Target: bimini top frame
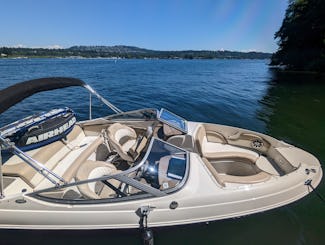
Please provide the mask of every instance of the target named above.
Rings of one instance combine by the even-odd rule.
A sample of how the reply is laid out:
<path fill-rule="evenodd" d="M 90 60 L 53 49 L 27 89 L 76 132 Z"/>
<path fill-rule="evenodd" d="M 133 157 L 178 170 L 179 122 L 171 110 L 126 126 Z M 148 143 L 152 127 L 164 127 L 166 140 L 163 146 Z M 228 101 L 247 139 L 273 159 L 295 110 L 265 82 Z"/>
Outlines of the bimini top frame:
<path fill-rule="evenodd" d="M 116 113 L 120 113 L 124 112 L 112 104 L 107 100 L 100 95 L 90 86 L 81 80 L 80 79 L 64 77 L 51 77 L 45 78 L 35 79 L 15 84 L 0 91 L 0 114 L 4 112 L 14 105 L 27 98 L 39 92 L 46 91 L 68 87 L 75 86 L 80 86 L 86 89 L 95 96 L 112 110 Z M 0 129 L 0 150 L 5 149 L 10 151 L 16 155 L 57 186 L 66 183 L 63 179 L 47 168 L 42 164 L 32 158 L 18 148 L 11 142 L 5 138 Z M 1 165 L 0 167 L 0 196 L 2 196 L 2 187 L 3 189 L 2 180 L 2 176 Z M 1 150 L 0 153 L 0 163 L 2 166 L 1 157 Z M 90 115 L 91 113 L 91 103 L 90 105 Z"/>
<path fill-rule="evenodd" d="M 28 97 L 32 96 L 32 95 L 43 91 L 47 91 L 57 89 L 74 86 L 80 86 L 86 88 L 90 93 L 94 95 L 116 113 L 121 113 L 122 111 L 107 100 L 101 96 L 90 86 L 81 80 L 80 79 L 64 77 L 51 77 L 45 78 L 35 79 L 15 84 L 11 86 L 0 91 L 0 114 L 4 112 L 14 105 L 18 103 Z"/>

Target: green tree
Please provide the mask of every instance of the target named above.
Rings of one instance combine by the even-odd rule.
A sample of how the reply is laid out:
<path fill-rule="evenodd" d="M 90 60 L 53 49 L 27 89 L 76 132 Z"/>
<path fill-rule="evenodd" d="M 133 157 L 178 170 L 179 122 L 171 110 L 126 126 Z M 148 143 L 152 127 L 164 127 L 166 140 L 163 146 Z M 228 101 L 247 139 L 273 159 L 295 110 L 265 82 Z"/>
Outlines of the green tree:
<path fill-rule="evenodd" d="M 279 30 L 275 33 L 275 39 L 277 39 L 279 47 L 276 53 L 272 54 L 271 65 L 283 65 L 290 70 L 296 70 L 325 71 L 325 0 L 289 0 L 289 5 L 286 11 L 282 25 Z"/>
<path fill-rule="evenodd" d="M 12 53 L 10 49 L 11 48 L 3 47 L 1 48 L 0 49 L 0 54 L 3 53 L 1 54 L 11 55 Z"/>

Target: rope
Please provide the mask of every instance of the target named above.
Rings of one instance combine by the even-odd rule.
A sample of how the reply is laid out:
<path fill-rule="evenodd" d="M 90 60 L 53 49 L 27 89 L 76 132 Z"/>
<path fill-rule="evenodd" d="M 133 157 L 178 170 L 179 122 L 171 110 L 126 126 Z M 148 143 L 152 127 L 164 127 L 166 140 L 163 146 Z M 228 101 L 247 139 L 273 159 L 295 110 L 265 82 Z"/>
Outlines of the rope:
<path fill-rule="evenodd" d="M 325 204 L 325 200 L 323 196 L 313 187 L 311 182 L 313 181 L 310 179 L 309 179 L 305 181 L 305 185 L 309 186 L 315 193 L 324 204 Z"/>

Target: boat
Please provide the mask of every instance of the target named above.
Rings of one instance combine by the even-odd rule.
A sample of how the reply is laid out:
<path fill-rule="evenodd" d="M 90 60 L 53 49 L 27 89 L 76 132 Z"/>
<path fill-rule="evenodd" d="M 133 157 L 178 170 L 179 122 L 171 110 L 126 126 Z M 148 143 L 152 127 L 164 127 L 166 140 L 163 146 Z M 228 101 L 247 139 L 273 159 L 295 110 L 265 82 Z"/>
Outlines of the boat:
<path fill-rule="evenodd" d="M 241 128 L 210 123 L 189 121 L 165 109 L 148 108 L 124 112 L 100 95 L 89 85 L 78 78 L 52 77 L 31 80 L 16 84 L 0 91 L 0 113 L 7 111 L 10 107 L 38 92 L 74 86 L 86 88 L 90 92 L 89 120 L 76 121 L 74 112 L 68 108 L 61 108 L 28 117 L 0 128 L 1 163 L 0 168 L 0 228 L 15 229 L 115 229 L 170 226 L 212 221 L 239 217 L 266 211 L 292 203 L 311 193 L 319 184 L 322 178 L 322 170 L 320 162 L 311 154 L 297 147 L 264 134 Z M 92 97 L 97 98 L 111 109 L 113 113 L 92 119 Z M 54 128 L 42 126 L 51 124 L 55 117 Z M 16 137 L 26 139 L 22 145 Z M 27 142 L 33 143 L 32 148 Z"/>

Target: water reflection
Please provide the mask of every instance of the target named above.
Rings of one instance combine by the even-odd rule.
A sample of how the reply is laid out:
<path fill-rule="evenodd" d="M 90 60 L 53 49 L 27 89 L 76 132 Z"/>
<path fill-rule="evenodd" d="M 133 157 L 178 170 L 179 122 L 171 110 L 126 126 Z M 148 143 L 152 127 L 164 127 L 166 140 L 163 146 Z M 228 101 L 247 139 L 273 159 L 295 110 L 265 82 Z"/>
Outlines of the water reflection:
<path fill-rule="evenodd" d="M 265 96 L 259 101 L 262 105 L 261 109 L 258 113 L 258 118 L 266 122 L 266 133 L 278 138 L 294 144 L 311 152 L 323 160 L 325 160 L 324 149 L 322 142 L 325 142 L 325 112 L 324 108 L 325 104 L 325 77 L 317 74 L 310 74 L 288 73 L 272 69 L 272 78 L 269 83 L 269 87 Z"/>
<path fill-rule="evenodd" d="M 289 73 L 276 70 L 271 70 L 272 74 L 272 78 L 269 83 L 269 87 L 266 94 L 260 102 L 262 105 L 261 109 L 258 113 L 258 118 L 266 122 L 266 133 L 280 139 L 284 140 L 308 151 L 315 155 L 321 162 L 324 168 L 325 156 L 325 150 L 324 146 L 325 138 L 325 129 L 324 125 L 325 121 L 325 75 L 301 73 Z M 292 224 L 280 224 L 281 229 L 293 232 L 297 244 L 324 244 L 325 240 L 325 235 L 319 228 L 325 226 L 324 204 L 313 194 L 299 201 L 295 204 L 290 205 L 284 209 L 286 214 L 291 220 Z M 325 193 L 324 179 L 319 186 L 318 191 L 324 195 Z M 300 229 L 292 230 L 295 227 Z M 277 214 L 279 212 L 273 211 Z"/>

